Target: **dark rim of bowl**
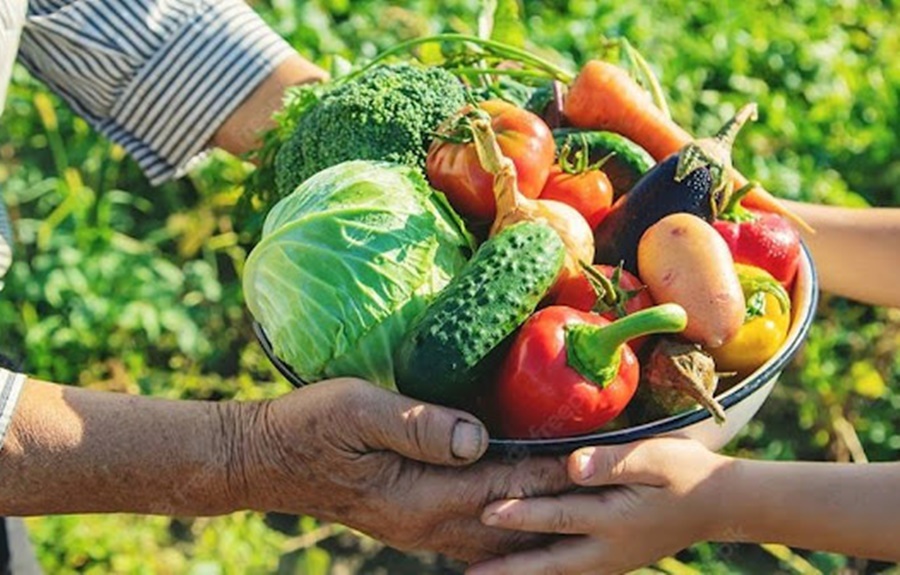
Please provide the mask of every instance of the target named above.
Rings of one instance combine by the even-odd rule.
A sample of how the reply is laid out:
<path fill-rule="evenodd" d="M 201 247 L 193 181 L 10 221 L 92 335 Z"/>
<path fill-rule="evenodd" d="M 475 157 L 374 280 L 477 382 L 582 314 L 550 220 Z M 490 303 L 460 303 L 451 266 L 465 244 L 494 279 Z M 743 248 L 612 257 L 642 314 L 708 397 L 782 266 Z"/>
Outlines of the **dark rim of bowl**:
<path fill-rule="evenodd" d="M 588 445 L 605 445 L 626 443 L 675 431 L 711 418 L 711 414 L 705 409 L 697 408 L 667 418 L 619 430 L 607 431 L 570 437 L 541 439 L 490 439 L 488 451 L 511 456 L 533 454 L 563 454 Z M 793 337 L 782 349 L 779 355 L 743 382 L 718 398 L 723 408 L 727 410 L 753 394 L 781 372 L 803 343 L 814 318 L 819 296 L 817 273 L 808 249 L 804 243 L 800 243 L 810 271 L 809 286 L 810 294 L 807 308 Z M 301 387 L 307 384 L 290 367 L 275 354 L 270 341 L 258 322 L 253 321 L 252 326 L 254 333 L 265 353 L 279 372 L 295 387 Z"/>

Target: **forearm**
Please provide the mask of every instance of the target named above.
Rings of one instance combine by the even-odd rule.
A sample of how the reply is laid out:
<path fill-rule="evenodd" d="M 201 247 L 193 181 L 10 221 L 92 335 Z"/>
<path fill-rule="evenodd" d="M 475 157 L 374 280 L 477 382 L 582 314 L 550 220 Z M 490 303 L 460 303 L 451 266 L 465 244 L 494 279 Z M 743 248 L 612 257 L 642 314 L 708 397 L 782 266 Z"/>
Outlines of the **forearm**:
<path fill-rule="evenodd" d="M 900 307 L 900 292 L 895 288 L 900 282 L 900 268 L 897 264 L 897 255 L 900 251 L 900 208 L 853 209 L 794 202 L 785 202 L 788 208 L 803 218 L 817 231 L 813 234 L 804 234 L 803 238 L 810 249 L 818 272 L 821 287 L 825 291 L 875 305 Z"/>
<path fill-rule="evenodd" d="M 241 155 L 256 149 L 261 143 L 261 135 L 272 126 L 272 115 L 281 108 L 285 90 L 291 86 L 327 80 L 327 74 L 321 69 L 297 54 L 293 54 L 277 67 L 243 103 L 226 119 L 213 136 L 212 144 L 233 154 Z"/>
<path fill-rule="evenodd" d="M 895 561 L 900 560 L 900 549 L 897 545 L 897 535 L 900 531 L 900 497 L 896 494 L 900 481 L 900 463 L 858 464 L 774 462 L 735 460 L 733 468 L 722 487 L 728 510 L 715 538 L 719 540 L 763 543 L 775 542 L 801 548 L 841 553 L 854 556 Z"/>
<path fill-rule="evenodd" d="M 78 2 L 78 9 L 71 9 L 71 1 L 31 0 L 19 56 L 20 62 L 70 104 L 89 124 L 127 150 L 154 185 L 182 175 L 211 144 L 240 155 L 258 145 L 258 133 L 264 128 L 272 112 L 280 104 L 284 86 L 322 79 L 324 72 L 305 60 L 243 0 L 182 0 L 131 0 L 128 10 L 115 10 L 112 4 L 101 2 Z M 103 37 L 104 50 L 98 50 L 96 37 Z"/>
<path fill-rule="evenodd" d="M 210 515 L 230 512 L 241 506 L 244 495 L 237 486 L 242 485 L 236 452 L 241 440 L 242 429 L 237 404 L 190 401 L 174 401 L 66 387 L 32 380 L 25 383 L 0 456 L 0 515 L 32 515 L 58 513 L 127 512 L 175 515 Z"/>

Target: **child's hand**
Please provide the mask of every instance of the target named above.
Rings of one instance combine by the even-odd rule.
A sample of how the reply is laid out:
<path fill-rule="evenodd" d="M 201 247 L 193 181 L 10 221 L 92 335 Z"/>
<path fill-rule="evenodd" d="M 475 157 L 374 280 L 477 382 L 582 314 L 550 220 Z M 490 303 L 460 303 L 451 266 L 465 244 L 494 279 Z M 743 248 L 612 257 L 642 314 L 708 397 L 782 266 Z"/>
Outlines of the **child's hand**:
<path fill-rule="evenodd" d="M 563 496 L 499 501 L 487 506 L 481 520 L 491 526 L 534 532 L 568 535 L 547 548 L 523 552 L 477 564 L 466 571 L 467 575 L 500 575 L 618 573 L 641 567 L 714 535 L 717 519 L 722 515 L 721 486 L 727 484 L 731 460 L 708 450 L 697 442 L 681 439 L 653 439 L 629 445 L 587 448 L 574 452 L 568 460 L 569 475 L 574 482 L 583 486 L 610 486 Z"/>

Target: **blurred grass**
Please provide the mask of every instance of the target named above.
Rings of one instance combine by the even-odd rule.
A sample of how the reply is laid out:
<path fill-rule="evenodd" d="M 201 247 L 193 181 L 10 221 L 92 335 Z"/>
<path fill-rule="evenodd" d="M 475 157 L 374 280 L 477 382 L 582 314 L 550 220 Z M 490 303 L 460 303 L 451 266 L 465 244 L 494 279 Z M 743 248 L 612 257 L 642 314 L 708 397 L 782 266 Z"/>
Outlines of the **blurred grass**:
<path fill-rule="evenodd" d="M 152 189 L 121 149 L 97 136 L 56 98 L 18 68 L 0 128 L 0 184 L 17 222 L 20 255 L 0 301 L 0 346 L 14 348 L 31 374 L 90 387 L 181 398 L 259 398 L 282 394 L 290 388 L 267 363 L 252 338 L 237 279 L 251 241 L 231 216 L 249 167 L 217 153 L 187 179 Z M 601 50 L 604 39 L 625 36 L 647 56 L 667 91 L 674 118 L 697 134 L 709 133 L 748 99 L 759 103 L 761 119 L 743 132 L 735 163 L 784 197 L 836 204 L 900 205 L 900 35 L 896 2 L 748 0 L 740 3 L 654 1 L 643 3 L 525 0 L 521 6 L 530 48 L 573 68 Z M 268 517 L 245 513 L 199 520 L 126 516 L 36 518 L 29 521 L 43 564 L 49 573 L 379 573 L 454 573 L 453 565 L 432 556 L 403 557 L 342 529 L 333 533 L 311 518 Z M 726 450 L 748 458 L 894 461 L 900 453 L 900 312 L 824 296 L 808 341 L 758 416 Z M 250 3 L 305 55 L 327 67 L 374 54 L 401 39 L 439 31 L 475 31 L 478 1 L 359 2 L 270 0 Z M 702 544 L 661 563 L 652 571 L 672 573 L 898 573 L 897 567 L 835 555 L 768 546 Z"/>

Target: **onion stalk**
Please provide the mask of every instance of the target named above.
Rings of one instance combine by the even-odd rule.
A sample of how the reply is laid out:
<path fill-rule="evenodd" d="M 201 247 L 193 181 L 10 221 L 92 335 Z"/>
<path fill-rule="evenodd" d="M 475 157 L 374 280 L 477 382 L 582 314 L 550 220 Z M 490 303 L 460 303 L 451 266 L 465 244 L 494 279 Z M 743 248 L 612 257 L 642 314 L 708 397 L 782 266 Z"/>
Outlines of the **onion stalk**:
<path fill-rule="evenodd" d="M 483 169 L 494 176 L 493 190 L 496 204 L 496 216 L 489 232 L 492 236 L 507 227 L 521 221 L 532 221 L 548 225 L 558 233 L 566 246 L 567 255 L 561 279 L 581 274 L 581 261 L 594 261 L 594 239 L 592 230 L 583 216 L 575 209 L 564 203 L 552 200 L 531 199 L 523 195 L 518 188 L 516 168 L 512 160 L 503 155 L 496 138 L 490 119 L 476 110 L 468 119 L 479 160 Z"/>

